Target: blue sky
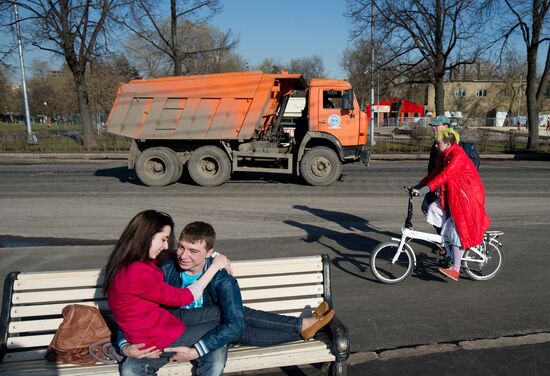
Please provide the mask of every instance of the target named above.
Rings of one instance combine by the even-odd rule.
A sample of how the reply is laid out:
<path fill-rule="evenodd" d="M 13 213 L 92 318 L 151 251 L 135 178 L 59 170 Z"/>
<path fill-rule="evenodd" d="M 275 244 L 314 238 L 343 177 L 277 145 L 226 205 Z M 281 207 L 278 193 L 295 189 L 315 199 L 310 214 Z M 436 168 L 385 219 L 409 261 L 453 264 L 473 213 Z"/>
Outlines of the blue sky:
<path fill-rule="evenodd" d="M 271 58 L 286 65 L 292 58 L 299 58 L 320 55 L 324 61 L 327 77 L 336 78 L 345 78 L 344 72 L 340 66 L 343 50 L 350 45 L 349 36 L 350 26 L 348 21 L 343 14 L 345 10 L 345 0 L 280 0 L 276 1 L 260 0 L 224 0 L 223 5 L 223 10 L 211 20 L 211 24 L 222 31 L 230 29 L 238 36 L 240 41 L 236 51 L 240 55 L 252 66 L 259 64 L 265 58 Z"/>
<path fill-rule="evenodd" d="M 252 67 L 257 65 L 265 58 L 273 58 L 277 63 L 287 64 L 291 59 L 319 55 L 323 60 L 327 77 L 344 79 L 345 75 L 340 65 L 343 50 L 350 45 L 349 36 L 350 25 L 344 16 L 345 8 L 345 0 L 280 0 L 276 1 L 260 0 L 222 0 L 223 10 L 211 19 L 210 24 L 222 31 L 232 30 L 233 34 L 240 39 L 236 51 Z M 47 54 L 41 51 L 33 50 L 29 46 L 25 46 L 25 64 L 28 68 L 34 58 L 49 60 Z M 0 40 L 11 39 L 15 36 L 1 35 Z M 10 62 L 14 65 L 19 65 L 15 56 Z M 57 59 L 51 64 L 58 65 L 61 61 Z"/>

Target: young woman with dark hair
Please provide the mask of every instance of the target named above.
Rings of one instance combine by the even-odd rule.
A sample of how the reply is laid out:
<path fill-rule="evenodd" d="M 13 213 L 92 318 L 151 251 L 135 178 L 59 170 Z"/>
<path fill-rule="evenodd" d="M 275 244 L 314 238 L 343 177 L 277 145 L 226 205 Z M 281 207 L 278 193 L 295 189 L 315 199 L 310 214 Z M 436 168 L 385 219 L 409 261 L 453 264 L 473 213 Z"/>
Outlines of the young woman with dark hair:
<path fill-rule="evenodd" d="M 164 282 L 164 277 L 159 265 L 169 255 L 174 243 L 173 231 L 174 222 L 168 214 L 152 210 L 148 210 L 139 213 L 129 222 L 116 244 L 110 256 L 106 267 L 104 287 L 112 313 L 123 334 L 131 343 L 142 344 L 144 348 L 164 349 L 176 346 L 193 346 L 205 333 L 219 325 L 219 310 L 215 307 L 192 310 L 175 309 L 169 312 L 164 306 L 178 308 L 189 304 L 202 295 L 203 290 L 219 270 L 230 265 L 225 256 L 220 255 L 213 260 L 212 266 L 196 282 L 185 288 L 178 288 Z M 126 370 L 123 364 L 122 374 L 144 375 L 156 374 L 156 370 L 166 363 L 173 353 L 162 352 L 159 359 L 152 359 L 148 362 L 142 363 L 143 369 Z"/>

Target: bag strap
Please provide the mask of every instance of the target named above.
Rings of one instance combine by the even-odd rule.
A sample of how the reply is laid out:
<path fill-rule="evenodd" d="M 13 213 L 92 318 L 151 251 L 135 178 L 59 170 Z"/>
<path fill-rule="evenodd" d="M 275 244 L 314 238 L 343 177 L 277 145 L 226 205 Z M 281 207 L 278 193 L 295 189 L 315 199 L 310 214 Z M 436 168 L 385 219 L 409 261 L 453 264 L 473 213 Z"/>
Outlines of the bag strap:
<path fill-rule="evenodd" d="M 122 361 L 124 357 L 118 354 L 115 349 L 110 340 L 102 340 L 92 344 L 88 347 L 88 351 L 91 357 L 95 359 L 98 362 L 109 365 L 115 364 Z M 105 357 L 103 358 L 97 355 L 97 351 L 98 352 Z"/>

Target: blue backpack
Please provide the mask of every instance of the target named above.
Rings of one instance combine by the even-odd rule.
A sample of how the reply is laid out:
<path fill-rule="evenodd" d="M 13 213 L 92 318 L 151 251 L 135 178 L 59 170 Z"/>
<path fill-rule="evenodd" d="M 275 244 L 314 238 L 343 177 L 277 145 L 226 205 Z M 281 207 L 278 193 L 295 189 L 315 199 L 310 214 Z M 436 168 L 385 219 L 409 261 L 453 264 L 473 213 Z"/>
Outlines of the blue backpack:
<path fill-rule="evenodd" d="M 460 142 L 460 144 L 465 152 L 468 156 L 477 169 L 479 169 L 480 163 L 480 156 L 478 151 L 474 144 L 470 142 Z"/>

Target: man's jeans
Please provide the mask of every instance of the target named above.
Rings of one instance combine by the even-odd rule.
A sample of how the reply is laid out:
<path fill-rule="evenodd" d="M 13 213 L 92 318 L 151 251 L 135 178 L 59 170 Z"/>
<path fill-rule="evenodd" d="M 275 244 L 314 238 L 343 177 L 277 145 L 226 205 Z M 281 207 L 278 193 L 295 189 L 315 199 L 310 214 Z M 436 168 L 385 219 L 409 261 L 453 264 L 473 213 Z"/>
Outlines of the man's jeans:
<path fill-rule="evenodd" d="M 186 329 L 182 335 L 168 347 L 186 346 L 191 346 L 199 340 L 208 332 L 216 327 L 220 324 L 220 316 L 218 307 L 206 307 L 197 309 L 176 309 L 171 312 L 186 324 Z M 128 358 L 122 363 L 121 372 L 121 376 L 135 376 L 156 375 L 158 370 L 169 361 L 168 360 L 174 353 L 163 352 L 159 358 L 155 359 L 150 359 L 146 358 L 142 359 Z M 203 369 L 214 373 L 203 373 L 202 375 L 214 376 L 215 375 L 221 375 L 218 364 L 209 366 L 206 362 Z M 219 354 L 211 356 L 213 360 L 219 359 Z M 221 370 L 223 373 L 223 366 Z"/>
<path fill-rule="evenodd" d="M 245 328 L 241 337 L 231 342 L 256 346 L 268 346 L 293 341 L 302 339 L 300 335 L 302 324 L 302 318 L 280 315 L 268 312 L 260 311 L 250 308 L 244 307 Z"/>
<path fill-rule="evenodd" d="M 199 376 L 222 376 L 223 374 L 227 358 L 227 345 L 210 352 L 192 362 L 195 368 L 195 372 L 194 375 Z"/>

